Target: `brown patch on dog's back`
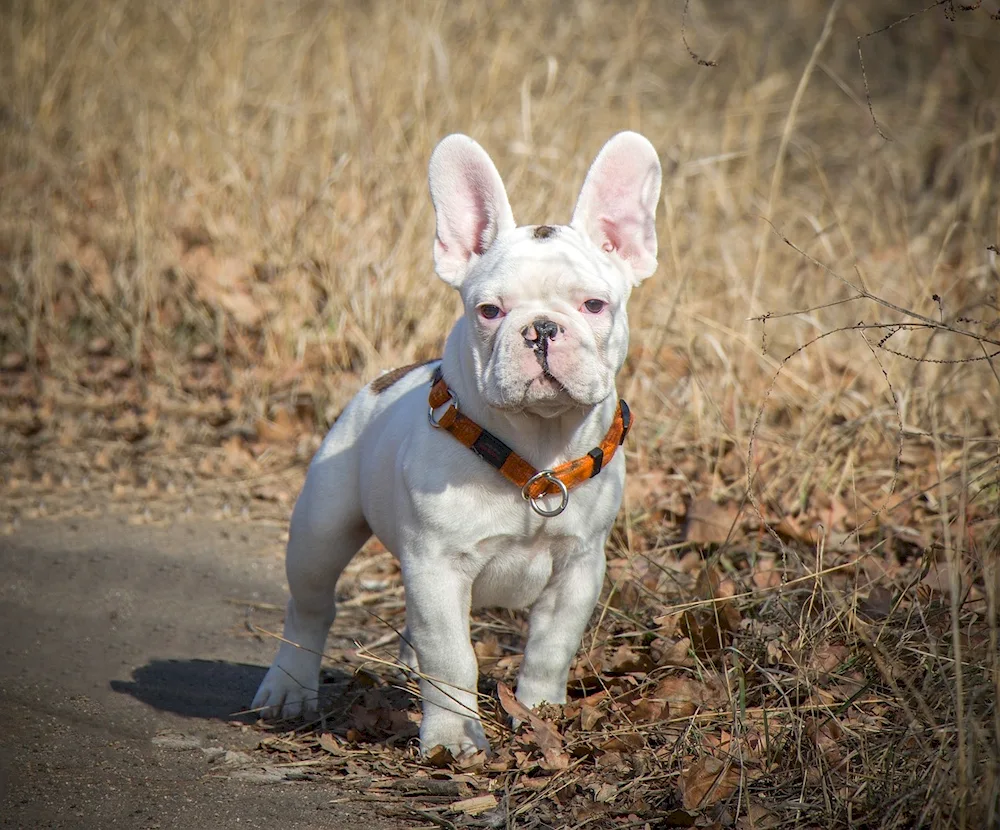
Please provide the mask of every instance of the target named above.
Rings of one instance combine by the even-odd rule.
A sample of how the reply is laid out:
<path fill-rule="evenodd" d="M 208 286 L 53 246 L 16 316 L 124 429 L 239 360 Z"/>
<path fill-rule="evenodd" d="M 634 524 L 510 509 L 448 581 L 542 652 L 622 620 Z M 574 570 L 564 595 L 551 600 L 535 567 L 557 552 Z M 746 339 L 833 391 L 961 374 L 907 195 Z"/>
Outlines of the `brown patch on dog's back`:
<path fill-rule="evenodd" d="M 373 394 L 380 394 L 389 388 L 412 371 L 437 361 L 439 357 L 428 361 L 410 364 L 387 372 L 374 379 L 370 384 L 369 387 Z"/>
<path fill-rule="evenodd" d="M 534 239 L 539 240 L 547 239 L 555 235 L 557 232 L 556 228 L 546 225 L 539 225 L 534 230 L 533 235 Z"/>

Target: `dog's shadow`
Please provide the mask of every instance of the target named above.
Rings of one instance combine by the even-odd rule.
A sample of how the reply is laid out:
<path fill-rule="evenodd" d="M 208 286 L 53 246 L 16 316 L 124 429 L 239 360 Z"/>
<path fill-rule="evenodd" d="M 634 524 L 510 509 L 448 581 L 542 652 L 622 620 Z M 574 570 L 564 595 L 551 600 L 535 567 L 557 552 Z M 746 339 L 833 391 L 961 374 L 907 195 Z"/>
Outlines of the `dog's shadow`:
<path fill-rule="evenodd" d="M 155 659 L 133 671 L 131 681 L 112 680 L 110 686 L 113 691 L 128 695 L 158 710 L 195 718 L 228 722 L 234 720 L 249 722 L 256 720 L 257 714 L 246 710 L 266 672 L 266 667 L 240 663 L 196 659 L 186 660 L 169 660 Z M 323 677 L 325 681 L 346 680 L 342 678 Z"/>

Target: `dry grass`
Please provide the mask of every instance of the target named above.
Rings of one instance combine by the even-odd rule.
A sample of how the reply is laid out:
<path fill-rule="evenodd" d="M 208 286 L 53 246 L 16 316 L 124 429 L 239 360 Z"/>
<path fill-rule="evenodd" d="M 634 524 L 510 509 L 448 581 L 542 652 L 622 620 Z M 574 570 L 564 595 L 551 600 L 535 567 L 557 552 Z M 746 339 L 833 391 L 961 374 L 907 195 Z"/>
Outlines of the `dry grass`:
<path fill-rule="evenodd" d="M 943 4 L 861 42 L 878 134 L 866 104 L 856 39 L 918 9 L 921 4 L 867 3 L 691 4 L 684 33 L 693 51 L 719 66 L 699 66 L 681 40 L 682 3 L 603 4 L 230 2 L 225 3 L 14 2 L 4 5 L 0 53 L 0 320 L 7 485 L 71 456 L 143 482 L 171 466 L 174 449 L 195 441 L 254 496 L 280 445 L 297 446 L 299 468 L 319 433 L 361 383 L 387 368 L 438 354 L 457 305 L 432 273 L 426 165 L 433 144 L 450 131 L 468 132 L 493 154 L 521 222 L 566 221 L 589 161 L 611 132 L 638 128 L 660 149 L 666 175 L 659 221 L 661 269 L 632 299 L 633 348 L 619 386 L 642 420 L 630 454 L 632 482 L 612 557 L 621 567 L 594 641 L 633 642 L 656 658 L 632 679 L 630 694 L 682 672 L 718 690 L 724 703 L 679 726 L 635 725 L 658 770 L 622 815 L 663 816 L 683 803 L 674 786 L 699 758 L 720 758 L 739 770 L 736 787 L 691 814 L 756 827 L 749 804 L 788 826 L 988 826 L 1000 816 L 998 614 L 1000 381 L 997 246 L 1000 242 L 1000 26 L 987 11 Z M 714 648 L 689 636 L 690 660 L 660 662 L 674 604 L 691 595 L 702 559 L 678 559 L 678 542 L 696 546 L 733 592 L 739 620 Z M 612 819 L 616 802 L 592 794 L 594 822 Z M 190 476 L 219 474 L 206 460 Z"/>

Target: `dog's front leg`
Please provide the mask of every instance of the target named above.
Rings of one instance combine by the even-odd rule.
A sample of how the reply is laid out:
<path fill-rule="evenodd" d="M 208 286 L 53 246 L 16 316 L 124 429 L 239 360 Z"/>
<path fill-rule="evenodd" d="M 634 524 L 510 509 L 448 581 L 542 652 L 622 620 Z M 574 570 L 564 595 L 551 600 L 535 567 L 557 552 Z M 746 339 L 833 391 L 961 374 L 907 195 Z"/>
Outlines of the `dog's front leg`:
<path fill-rule="evenodd" d="M 529 617 L 529 633 L 515 696 L 529 708 L 544 702 L 560 704 L 565 702 L 569 666 L 579 647 L 587 624 L 598 599 L 603 581 L 605 566 L 603 538 L 600 545 L 570 554 L 559 564 L 550 581 L 531 609 Z"/>
<path fill-rule="evenodd" d="M 479 716 L 477 697 L 478 664 L 470 640 L 470 624 L 471 582 L 447 561 L 429 562 L 424 558 L 419 567 L 408 568 L 404 565 L 404 580 L 407 598 L 407 628 L 419 668 L 423 715 L 420 731 L 421 753 L 426 754 L 440 744 L 450 750 L 455 757 L 466 756 L 489 748 Z"/>

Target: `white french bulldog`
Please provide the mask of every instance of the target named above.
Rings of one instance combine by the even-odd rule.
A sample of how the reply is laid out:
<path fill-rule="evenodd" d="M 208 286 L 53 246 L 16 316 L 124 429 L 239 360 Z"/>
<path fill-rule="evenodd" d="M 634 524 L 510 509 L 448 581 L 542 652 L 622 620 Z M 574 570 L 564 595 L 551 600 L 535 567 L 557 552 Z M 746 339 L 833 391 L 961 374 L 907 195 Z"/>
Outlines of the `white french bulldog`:
<path fill-rule="evenodd" d="M 655 213 L 661 187 L 661 167 L 652 144 L 639 134 L 623 131 L 605 145 L 590 168 L 569 226 L 516 226 L 501 178 L 485 150 L 465 135 L 450 135 L 437 146 L 430 161 L 429 180 L 437 227 L 434 252 L 437 275 L 460 291 L 465 310 L 448 337 L 442 361 L 385 374 L 360 392 L 337 421 L 312 462 L 292 516 L 286 564 L 290 593 L 282 644 L 251 705 L 267 718 L 293 718 L 317 709 L 320 661 L 335 613 L 335 583 L 349 561 L 373 533 L 399 558 L 406 594 L 406 624 L 400 658 L 420 674 L 423 703 L 420 746 L 424 754 L 441 744 L 458 757 L 489 748 L 477 706 L 477 660 L 470 641 L 470 609 L 485 606 L 530 608 L 529 631 L 515 696 L 526 706 L 565 702 L 568 670 L 600 593 L 605 569 L 605 546 L 624 491 L 624 456 L 618 452 L 577 489 L 552 488 L 532 498 L 439 425 L 443 409 L 427 404 L 435 371 L 444 377 L 450 405 L 543 472 L 595 452 L 618 416 L 615 378 L 626 356 L 629 331 L 625 306 L 632 289 L 656 269 Z"/>

